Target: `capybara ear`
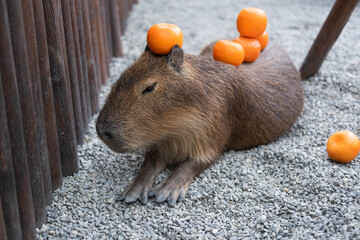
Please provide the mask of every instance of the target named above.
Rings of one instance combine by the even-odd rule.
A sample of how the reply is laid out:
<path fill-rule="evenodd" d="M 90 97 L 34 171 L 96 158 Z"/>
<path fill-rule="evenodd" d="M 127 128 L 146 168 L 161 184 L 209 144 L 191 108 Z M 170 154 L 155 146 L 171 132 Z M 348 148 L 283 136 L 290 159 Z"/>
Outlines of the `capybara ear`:
<path fill-rule="evenodd" d="M 183 54 L 184 54 L 182 49 L 181 49 L 177 44 L 173 46 L 170 52 L 167 56 L 167 61 L 169 65 L 173 67 L 176 72 L 180 72 L 181 71 L 181 67 L 183 62 Z"/>

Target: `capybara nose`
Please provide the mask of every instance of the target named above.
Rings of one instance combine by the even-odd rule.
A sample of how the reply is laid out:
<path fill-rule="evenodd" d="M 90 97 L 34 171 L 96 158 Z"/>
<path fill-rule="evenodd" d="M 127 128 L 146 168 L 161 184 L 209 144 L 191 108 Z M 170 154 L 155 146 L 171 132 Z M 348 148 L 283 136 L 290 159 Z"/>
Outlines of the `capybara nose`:
<path fill-rule="evenodd" d="M 102 135 L 103 137 L 109 140 L 111 140 L 113 138 L 113 134 L 111 132 L 107 130 L 105 130 Z"/>
<path fill-rule="evenodd" d="M 112 129 L 108 128 L 110 127 L 105 126 L 105 127 L 102 125 L 98 123 L 96 125 L 96 130 L 98 134 L 102 139 L 111 140 L 114 138 L 114 133 L 113 135 Z"/>

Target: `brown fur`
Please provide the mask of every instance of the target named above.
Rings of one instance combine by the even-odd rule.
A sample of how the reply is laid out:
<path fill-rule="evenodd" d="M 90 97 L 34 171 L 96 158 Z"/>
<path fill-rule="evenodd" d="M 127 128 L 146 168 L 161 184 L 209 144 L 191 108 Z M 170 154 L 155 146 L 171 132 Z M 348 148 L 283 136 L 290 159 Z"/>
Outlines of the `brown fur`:
<path fill-rule="evenodd" d="M 147 50 L 132 66 L 123 73 L 118 81 L 113 87 L 97 121 L 97 131 L 102 140 L 114 151 L 123 152 L 146 148 L 147 152 L 143 166 L 136 180 L 119 197 L 129 203 L 138 199 L 147 203 L 147 194 L 156 175 L 170 163 L 179 164 L 170 177 L 161 185 L 155 188 L 149 195 L 156 195 L 156 201 L 161 202 L 167 200 L 172 206 L 185 195 L 186 187 L 194 177 L 203 171 L 217 159 L 222 152 L 232 149 L 241 150 L 268 143 L 278 138 L 291 127 L 301 112 L 303 104 L 303 90 L 299 74 L 289 58 L 281 48 L 275 45 L 268 46 L 254 63 L 241 65 L 237 67 L 212 60 L 212 50 L 214 43 L 206 47 L 199 56 L 184 54 L 176 45 L 168 56 L 159 56 Z M 143 95 L 143 90 L 157 82 L 153 91 Z"/>

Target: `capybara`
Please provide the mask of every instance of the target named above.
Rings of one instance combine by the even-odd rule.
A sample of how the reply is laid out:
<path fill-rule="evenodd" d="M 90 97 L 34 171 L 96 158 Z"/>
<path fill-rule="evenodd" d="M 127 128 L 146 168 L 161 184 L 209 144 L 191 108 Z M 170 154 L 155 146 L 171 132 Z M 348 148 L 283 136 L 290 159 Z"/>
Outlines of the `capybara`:
<path fill-rule="evenodd" d="M 138 199 L 143 203 L 148 203 L 148 196 L 155 196 L 156 203 L 166 201 L 172 206 L 184 198 L 188 184 L 198 175 L 214 163 L 223 151 L 232 150 L 237 151 L 268 143 L 278 138 L 289 129 L 301 113 L 303 105 L 303 90 L 300 75 L 285 51 L 275 44 L 271 44 L 263 51 L 255 62 L 236 67 L 212 59 L 213 42 L 203 50 L 199 56 L 186 54 L 176 44 L 168 55 L 156 55 L 147 48 L 138 60 L 125 71 L 114 85 L 97 119 L 96 128 L 99 136 L 113 151 L 122 153 L 146 148 L 145 159 L 136 179 L 119 195 L 118 200 L 132 202 Z M 157 186 L 152 186 L 156 176 L 168 165 L 175 165 L 174 170 L 167 179 Z"/>

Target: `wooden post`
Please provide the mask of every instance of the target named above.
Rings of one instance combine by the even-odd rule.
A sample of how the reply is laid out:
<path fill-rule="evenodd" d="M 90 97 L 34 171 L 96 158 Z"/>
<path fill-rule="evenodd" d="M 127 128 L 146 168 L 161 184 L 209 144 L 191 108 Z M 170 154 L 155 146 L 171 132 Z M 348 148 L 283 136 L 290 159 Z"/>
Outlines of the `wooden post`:
<path fill-rule="evenodd" d="M 97 80 L 97 76 L 95 64 L 95 60 L 92 40 L 92 36 L 90 24 L 90 20 L 89 11 L 88 7 L 87 0 L 82 0 L 82 11 L 83 15 L 84 31 L 85 41 L 87 60 L 88 70 L 89 86 L 90 94 L 91 106 L 91 110 L 92 114 L 96 113 L 97 112 L 99 107 Z"/>
<path fill-rule="evenodd" d="M 126 27 L 126 12 L 125 14 L 126 2 L 125 4 L 124 0 L 117 0 L 118 2 L 119 10 L 118 8 L 119 13 L 121 29 L 121 34 L 124 35 Z"/>
<path fill-rule="evenodd" d="M 101 81 L 102 74 L 101 76 L 100 60 L 99 47 L 99 43 L 97 35 L 97 25 L 95 8 L 95 4 L 94 0 L 90 0 L 86 1 L 88 2 L 89 15 L 91 32 L 92 42 L 93 47 L 96 73 L 96 75 L 98 91 L 99 93 L 101 90 L 101 85 L 102 79 Z"/>
<path fill-rule="evenodd" d="M 50 67 L 52 80 L 53 92 L 57 123 L 59 142 L 63 176 L 68 176 L 78 171 L 77 149 L 76 142 L 76 137 L 72 104 L 69 79 L 66 78 L 66 74 L 64 58 L 64 43 L 62 39 L 64 34 L 62 26 L 62 18 L 61 1 L 43 0 L 47 34 L 47 38 L 49 53 Z"/>
<path fill-rule="evenodd" d="M 0 196 L 0 239 L 8 240 L 7 239 L 5 226 L 5 222 L 3 214 L 2 206 L 1 201 L 1 194 Z"/>
<path fill-rule="evenodd" d="M 7 238 L 5 226 L 5 221 L 4 219 L 2 207 L 1 196 L 0 197 L 0 239 L 7 240 Z"/>
<path fill-rule="evenodd" d="M 86 43 L 84 30 L 84 26 L 82 10 L 82 0 L 75 0 L 76 9 L 77 21 L 79 33 L 79 39 L 81 58 L 84 87 L 85 99 L 87 104 L 86 107 L 87 111 L 88 123 L 90 120 L 92 115 L 91 104 L 90 90 L 89 86 L 88 67 L 86 49 Z"/>
<path fill-rule="evenodd" d="M 119 6 L 119 15 L 121 19 L 121 31 L 123 35 L 126 29 L 126 24 L 128 17 L 130 9 L 130 4 L 128 0 L 118 0 Z"/>
<path fill-rule="evenodd" d="M 45 121 L 46 135 L 48 154 L 48 159 L 50 167 L 52 189 L 57 189 L 62 183 L 62 178 L 61 163 L 57 129 L 56 124 L 54 102 L 51 80 L 49 60 L 47 40 L 43 7 L 42 0 L 33 0 L 33 5 L 35 22 L 37 45 L 39 61 L 39 67 L 40 73 L 42 94 L 43 104 L 44 110 L 43 110 Z"/>
<path fill-rule="evenodd" d="M 82 116 L 80 96 L 79 87 L 78 76 L 76 63 L 75 50 L 74 39 L 72 26 L 70 8 L 70 4 L 68 0 L 61 0 L 62 6 L 63 20 L 63 24 L 66 44 L 63 46 L 66 48 L 64 57 L 65 59 L 67 55 L 67 61 L 68 65 L 72 99 L 72 107 L 74 114 L 74 119 L 77 141 L 77 143 L 81 145 L 84 143 L 83 121 Z"/>
<path fill-rule="evenodd" d="M 30 180 L 25 143 L 21 113 L 20 102 L 18 93 L 15 69 L 8 18 L 6 0 L 1 0 L 0 9 L 1 14 L 0 15 L 0 50 L 1 54 L 0 69 L 2 79 L 6 79 L 6 81 L 2 81 L 2 86 L 6 91 L 4 95 L 7 119 L 9 118 L 8 127 L 14 173 L 16 180 L 16 194 L 17 194 L 21 227 L 21 233 L 13 234 L 16 236 L 22 236 L 31 239 L 36 239 L 34 211 L 31 191 Z M 13 231 L 18 231 L 18 228 Z"/>
<path fill-rule="evenodd" d="M 313 44 L 306 57 L 300 69 L 302 79 L 306 79 L 314 75 L 321 67 L 322 63 L 343 29 L 356 6 L 359 0 L 336 0 L 336 1 L 329 14 Z"/>
<path fill-rule="evenodd" d="M 18 206 L 13 168 L 8 127 L 5 103 L 3 88 L 3 84 L 2 79 L 0 73 L 0 212 L 2 208 L 3 210 L 0 214 L 0 239 L 6 239 L 6 236 L 10 239 L 22 239 L 21 229 Z M 6 226 L 6 234 L 5 233 L 5 224 Z"/>
<path fill-rule="evenodd" d="M 101 69 L 101 80 L 102 84 L 105 84 L 107 79 L 107 62 L 105 50 L 105 41 L 102 20 L 101 9 L 100 0 L 95 0 L 95 6 L 96 24 L 97 34 L 99 49 L 100 71 Z"/>
<path fill-rule="evenodd" d="M 83 130 L 85 133 L 88 128 L 88 119 L 85 92 L 85 90 L 83 72 L 81 56 L 79 37 L 79 31 L 78 27 L 76 9 L 76 5 L 75 1 L 70 1 L 70 7 L 71 19 L 73 34 L 74 45 L 74 49 L 76 64 L 77 73 L 79 89 L 80 96 L 81 108 L 83 123 Z"/>
<path fill-rule="evenodd" d="M 125 4 L 124 6 L 124 10 L 123 12 L 125 20 L 125 27 L 126 29 L 126 24 L 129 14 L 130 9 L 130 5 L 129 0 L 123 0 L 124 4 Z"/>
<path fill-rule="evenodd" d="M 8 13 L 9 19 L 11 36 L 14 56 L 14 60 L 19 94 L 22 113 L 23 126 L 26 145 L 26 149 L 29 171 L 31 179 L 31 186 L 35 215 L 36 225 L 39 226 L 46 222 L 46 208 L 44 192 L 43 180 L 37 132 L 37 123 L 35 119 L 35 111 L 32 92 L 31 83 L 27 47 L 27 43 L 25 35 L 21 0 L 7 0 Z"/>
<path fill-rule="evenodd" d="M 129 15 L 131 10 L 132 10 L 133 4 L 133 0 L 127 0 L 128 2 L 128 12 L 127 19 Z"/>
<path fill-rule="evenodd" d="M 29 64 L 31 79 L 33 97 L 34 101 L 35 117 L 36 122 L 37 132 L 41 163 L 43 181 L 45 198 L 46 203 L 50 204 L 52 200 L 52 191 L 50 170 L 48 158 L 48 154 L 46 134 L 45 127 L 44 115 L 44 111 L 42 97 L 41 82 L 39 66 L 39 62 L 35 29 L 35 26 L 32 0 L 23 0 L 22 5 L 24 20 L 26 24 L 25 31 L 27 44 L 27 48 L 29 60 Z"/>
<path fill-rule="evenodd" d="M 119 12 L 118 1 L 116 0 L 110 0 L 110 10 L 111 28 L 111 32 L 113 48 L 113 56 L 115 57 L 119 57 L 123 56 L 122 52 L 121 37 L 121 27 L 120 23 Z"/>
<path fill-rule="evenodd" d="M 104 46 L 104 52 L 106 68 L 106 76 L 108 77 L 110 73 L 109 69 L 109 65 L 112 60 L 112 56 L 110 54 L 109 47 L 107 39 L 107 34 L 106 27 L 107 29 L 106 22 L 106 18 L 105 14 L 106 14 L 105 8 L 106 2 L 104 1 L 100 1 L 100 6 L 98 10 L 100 15 L 101 20 L 101 33 L 100 33 L 103 40 L 102 39 Z"/>
<path fill-rule="evenodd" d="M 106 36 L 109 48 L 109 55 L 111 59 L 113 56 L 113 46 L 112 39 L 111 26 L 110 9 L 110 0 L 106 1 L 105 2 L 105 13 L 106 31 Z"/>

